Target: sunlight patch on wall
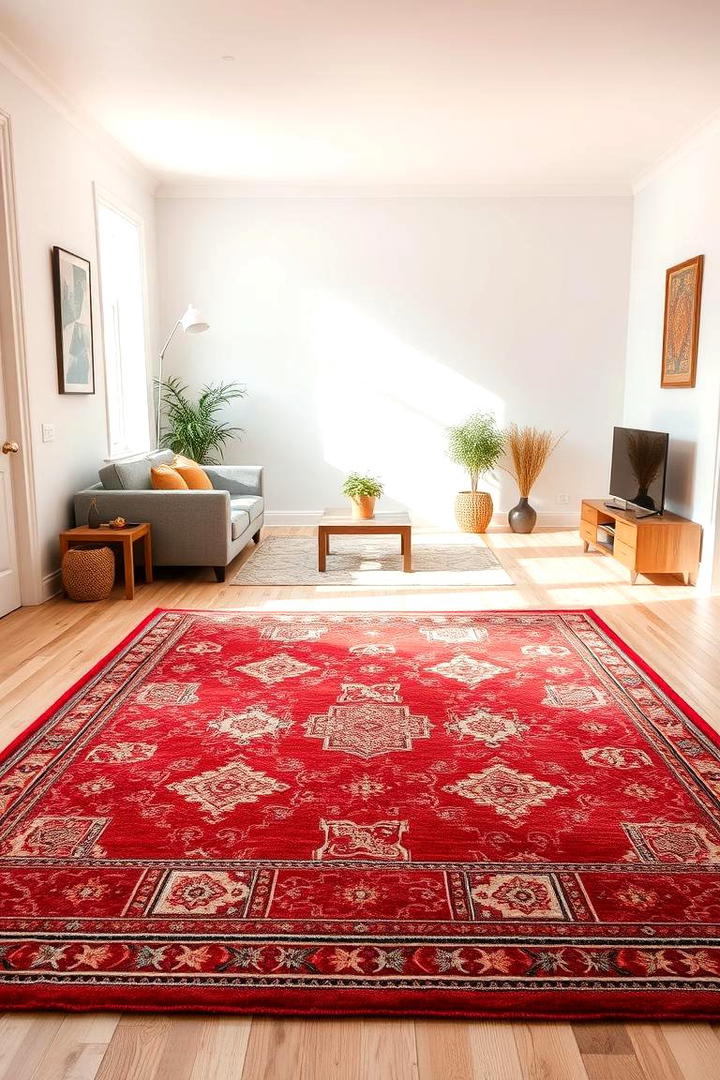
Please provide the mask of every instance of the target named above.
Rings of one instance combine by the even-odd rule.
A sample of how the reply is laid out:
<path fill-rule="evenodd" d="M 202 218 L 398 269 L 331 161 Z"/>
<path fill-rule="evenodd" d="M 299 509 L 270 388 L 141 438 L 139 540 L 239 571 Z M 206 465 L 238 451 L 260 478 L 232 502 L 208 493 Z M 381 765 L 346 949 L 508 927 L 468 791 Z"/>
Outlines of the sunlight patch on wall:
<path fill-rule="evenodd" d="M 352 304 L 320 292 L 309 297 L 311 340 L 316 370 L 316 397 L 318 421 L 326 462 L 343 473 L 354 470 L 378 474 L 385 483 L 387 504 L 411 509 L 418 521 L 442 525 L 451 521 L 455 492 L 468 487 L 467 476 L 447 459 L 447 427 L 480 410 L 494 413 L 501 427 L 505 424 L 505 403 L 500 397 L 451 368 L 451 357 L 445 364 L 405 341 Z M 500 479 L 491 474 L 480 485 L 498 502 Z"/>

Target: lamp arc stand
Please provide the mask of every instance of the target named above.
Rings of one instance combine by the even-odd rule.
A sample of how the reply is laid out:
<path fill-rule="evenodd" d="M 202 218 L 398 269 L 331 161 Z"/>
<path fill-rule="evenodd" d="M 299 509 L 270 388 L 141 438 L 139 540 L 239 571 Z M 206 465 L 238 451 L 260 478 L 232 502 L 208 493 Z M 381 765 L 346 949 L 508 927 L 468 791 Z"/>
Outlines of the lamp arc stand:
<path fill-rule="evenodd" d="M 159 354 L 159 365 L 157 381 L 158 386 L 156 414 L 156 448 L 160 450 L 161 426 L 162 390 L 163 364 L 165 354 L 177 331 L 181 326 L 185 333 L 202 333 L 208 329 L 209 325 L 195 305 L 189 304 L 185 312 L 174 324 Z"/>

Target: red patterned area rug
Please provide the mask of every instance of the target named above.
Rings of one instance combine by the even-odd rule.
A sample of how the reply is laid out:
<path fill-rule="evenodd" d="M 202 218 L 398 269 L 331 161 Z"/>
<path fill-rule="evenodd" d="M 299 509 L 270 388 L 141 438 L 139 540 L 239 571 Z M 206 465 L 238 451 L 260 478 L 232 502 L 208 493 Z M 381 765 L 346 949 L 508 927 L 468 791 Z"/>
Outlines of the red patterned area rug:
<path fill-rule="evenodd" d="M 720 1012 L 720 750 L 712 731 L 590 611 L 486 612 L 475 614 L 259 614 L 232 612 L 157 611 L 3 754 L 0 775 L 0 1006 L 349 1014 L 412 1014 L 514 1017 L 716 1017 Z"/>

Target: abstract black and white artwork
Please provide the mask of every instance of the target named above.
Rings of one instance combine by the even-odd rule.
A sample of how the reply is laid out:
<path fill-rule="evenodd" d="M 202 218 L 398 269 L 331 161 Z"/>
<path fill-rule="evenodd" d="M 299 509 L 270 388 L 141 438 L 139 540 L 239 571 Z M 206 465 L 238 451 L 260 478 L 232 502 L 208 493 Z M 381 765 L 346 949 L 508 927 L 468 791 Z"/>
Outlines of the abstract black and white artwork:
<path fill-rule="evenodd" d="M 55 317 L 59 392 L 63 394 L 91 394 L 95 393 L 91 285 L 91 266 L 88 260 L 56 246 L 52 250 L 52 259 Z"/>

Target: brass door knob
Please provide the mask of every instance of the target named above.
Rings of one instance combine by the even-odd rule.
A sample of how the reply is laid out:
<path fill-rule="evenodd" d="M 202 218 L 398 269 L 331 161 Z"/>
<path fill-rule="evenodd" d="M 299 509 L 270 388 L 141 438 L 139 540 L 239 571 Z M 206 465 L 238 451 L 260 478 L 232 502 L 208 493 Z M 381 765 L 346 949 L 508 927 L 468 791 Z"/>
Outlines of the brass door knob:
<path fill-rule="evenodd" d="M 13 441 L 6 441 L 2 445 L 1 449 L 3 454 L 14 454 L 18 453 L 20 448 L 18 443 Z"/>

